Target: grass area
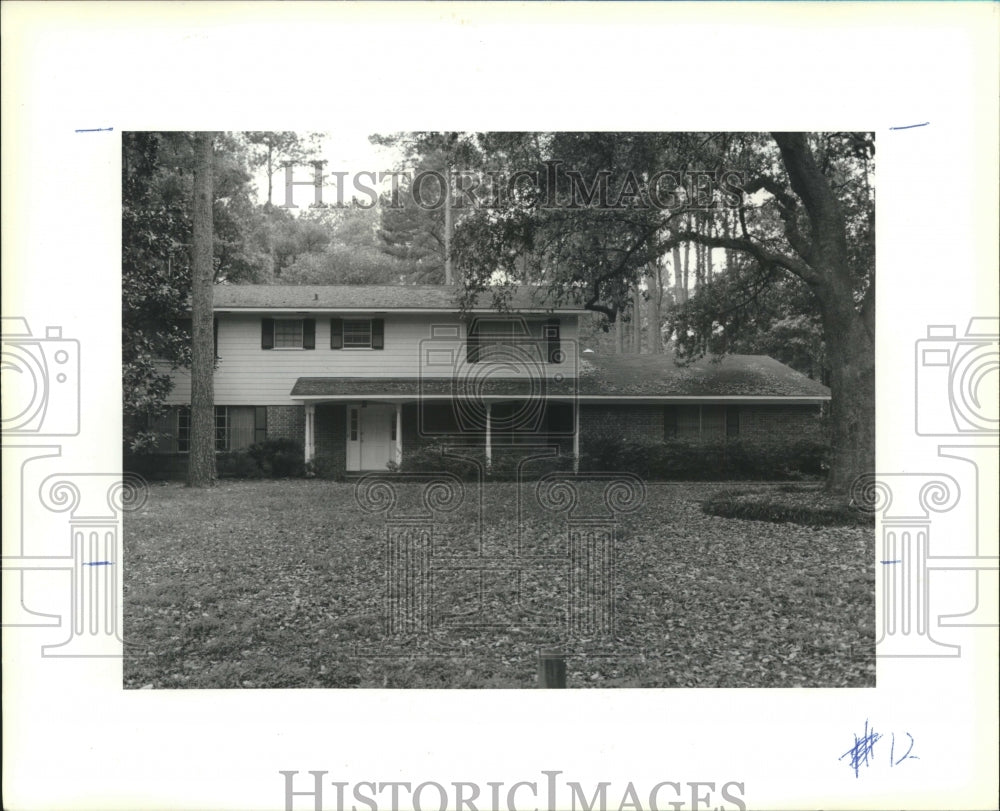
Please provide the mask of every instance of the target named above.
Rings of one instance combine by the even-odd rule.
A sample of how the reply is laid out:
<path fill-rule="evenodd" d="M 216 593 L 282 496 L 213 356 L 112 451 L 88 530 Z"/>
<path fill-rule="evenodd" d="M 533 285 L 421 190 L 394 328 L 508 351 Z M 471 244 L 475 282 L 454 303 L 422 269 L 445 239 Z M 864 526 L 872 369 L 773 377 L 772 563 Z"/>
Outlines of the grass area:
<path fill-rule="evenodd" d="M 855 526 L 875 529 L 874 513 L 862 511 L 852 506 L 843 495 L 831 494 L 825 491 L 822 483 L 808 484 L 785 484 L 767 487 L 725 488 L 714 494 L 703 502 L 703 510 L 706 514 L 715 516 L 781 523 L 791 523 L 814 527 Z"/>
<path fill-rule="evenodd" d="M 467 488 L 463 504 L 435 524 L 433 560 L 474 561 L 480 541 L 488 556 L 549 555 L 548 562 L 517 574 L 502 566 L 481 574 L 475 565 L 434 572 L 428 606 L 436 620 L 430 632 L 386 640 L 382 607 L 386 590 L 386 519 L 358 507 L 352 483 L 291 480 L 222 483 L 211 490 L 191 491 L 178 484 L 152 485 L 146 505 L 127 516 L 125 527 L 125 687 L 130 688 L 420 687 L 534 687 L 539 647 L 565 646 L 569 687 L 707 687 L 874 686 L 874 530 L 870 527 L 808 527 L 705 515 L 700 504 L 717 493 L 768 490 L 760 485 L 649 484 L 644 507 L 622 517 L 614 568 L 614 636 L 566 635 L 566 604 L 585 596 L 567 574 L 566 516 L 541 509 L 531 487 L 521 492 L 522 514 L 517 515 L 518 484 L 488 484 L 480 495 Z M 396 514 L 418 512 L 420 495 L 414 484 L 400 484 Z M 580 497 L 577 509 L 600 513 L 602 487 Z"/>

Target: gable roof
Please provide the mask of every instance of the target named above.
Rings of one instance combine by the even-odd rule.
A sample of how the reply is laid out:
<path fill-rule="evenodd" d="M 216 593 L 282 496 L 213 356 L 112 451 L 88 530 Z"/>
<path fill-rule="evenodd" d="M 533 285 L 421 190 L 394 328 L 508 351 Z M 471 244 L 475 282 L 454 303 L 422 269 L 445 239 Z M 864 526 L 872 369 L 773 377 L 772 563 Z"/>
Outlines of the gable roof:
<path fill-rule="evenodd" d="M 259 311 L 282 310 L 289 311 L 362 312 L 403 311 L 454 312 L 459 309 L 458 300 L 460 287 L 440 285 L 226 285 L 216 285 L 214 292 L 214 308 L 218 311 Z M 510 305 L 511 311 L 530 312 L 583 312 L 583 307 L 572 303 L 555 304 L 544 287 L 522 287 L 513 291 Z M 491 294 L 483 293 L 478 297 L 474 311 L 494 311 Z"/>
<path fill-rule="evenodd" d="M 704 400 L 731 399 L 775 402 L 788 401 L 817 403 L 830 399 L 830 389 L 766 355 L 728 355 L 719 360 L 703 358 L 686 366 L 678 366 L 671 355 L 616 356 L 581 359 L 576 380 L 568 376 L 560 381 L 547 380 L 544 389 L 549 397 L 592 399 Z M 538 383 L 524 380 L 486 376 L 473 380 L 417 377 L 367 378 L 304 377 L 297 380 L 290 395 L 295 398 L 422 396 L 444 396 L 527 397 L 539 396 Z"/>

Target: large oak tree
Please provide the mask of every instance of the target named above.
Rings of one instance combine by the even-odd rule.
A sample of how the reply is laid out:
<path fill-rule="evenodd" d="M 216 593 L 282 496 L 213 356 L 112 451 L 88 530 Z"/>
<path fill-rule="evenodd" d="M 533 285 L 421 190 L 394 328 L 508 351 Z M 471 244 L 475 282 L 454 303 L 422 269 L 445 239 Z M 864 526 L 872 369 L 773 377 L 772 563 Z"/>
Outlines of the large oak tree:
<path fill-rule="evenodd" d="M 874 204 L 870 178 L 874 144 L 866 134 L 606 133 L 555 133 L 543 137 L 544 159 L 531 166 L 509 166 L 536 171 L 535 188 L 521 184 L 498 206 L 484 206 L 458 224 L 454 248 L 469 300 L 488 290 L 499 308 L 513 285 L 528 278 L 545 283 L 558 300 L 575 299 L 606 318 L 606 325 L 633 316 L 636 284 L 669 256 L 677 267 L 677 247 L 694 246 L 701 251 L 702 268 L 712 264 L 711 250 L 724 251 L 730 260 L 723 272 L 698 279 L 690 298 L 668 318 L 680 353 L 738 351 L 747 334 L 762 329 L 760 302 L 779 294 L 785 303 L 803 301 L 802 313 L 786 313 L 786 323 L 805 323 L 819 316 L 832 395 L 830 488 L 844 492 L 858 475 L 874 470 Z M 650 181 L 664 171 L 691 172 L 698 170 L 716 174 L 730 169 L 742 173 L 742 194 L 727 207 L 718 187 L 701 201 L 697 189 L 677 190 L 681 205 L 650 205 Z M 581 188 L 592 198 L 584 205 L 566 205 Z M 536 134 L 521 134 L 526 143 L 540 143 Z M 530 272 L 521 259 L 530 255 Z"/>

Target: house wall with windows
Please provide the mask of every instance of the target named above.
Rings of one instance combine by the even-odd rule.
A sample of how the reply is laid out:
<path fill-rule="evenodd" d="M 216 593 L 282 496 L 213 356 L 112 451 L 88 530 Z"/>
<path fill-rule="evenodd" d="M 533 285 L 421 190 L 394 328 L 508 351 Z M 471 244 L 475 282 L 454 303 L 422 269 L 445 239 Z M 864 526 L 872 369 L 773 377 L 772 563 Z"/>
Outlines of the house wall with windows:
<path fill-rule="evenodd" d="M 674 439 L 692 441 L 719 441 L 729 439 L 750 440 L 767 444 L 792 444 L 801 440 L 822 441 L 826 439 L 821 407 L 815 404 L 779 405 L 752 403 L 735 403 L 674 404 L 654 404 L 628 403 L 605 404 L 581 403 L 580 420 L 581 445 L 596 439 L 620 441 L 642 442 Z"/>
<path fill-rule="evenodd" d="M 668 356 L 578 353 L 580 307 L 533 303 L 537 291 L 523 291 L 514 313 L 483 309 L 461 313 L 453 290 L 439 286 L 247 286 L 219 286 L 216 302 L 215 438 L 218 451 L 238 451 L 265 439 L 288 438 L 302 445 L 304 461 L 320 461 L 327 472 L 389 468 L 427 444 L 472 444 L 485 453 L 516 453 L 520 447 L 557 446 L 565 455 L 584 454 L 599 440 L 651 442 L 673 439 L 710 443 L 740 439 L 776 448 L 803 440 L 826 441 L 821 412 L 830 390 L 767 356 L 738 355 L 677 361 Z M 184 469 L 190 434 L 190 379 L 185 370 L 174 370 L 168 412 L 148 426 L 163 436 L 156 453 L 162 471 Z M 481 424 L 464 425 L 471 409 Z"/>
<path fill-rule="evenodd" d="M 215 402 L 220 405 L 292 405 L 291 391 L 298 377 L 451 377 L 456 373 L 475 375 L 468 363 L 467 322 L 452 314 L 388 314 L 375 318 L 346 315 L 267 316 L 263 314 L 221 313 L 217 317 L 217 366 L 214 379 Z M 495 351 L 494 347 L 508 342 L 519 359 L 528 360 L 528 374 L 572 375 L 576 362 L 577 316 L 524 316 L 528 335 L 510 326 L 512 320 L 493 315 L 477 319 L 484 333 L 472 338 L 480 364 L 505 360 L 505 350 Z M 190 403 L 190 374 L 181 368 L 171 373 L 176 383 L 166 402 L 172 406 Z M 561 358 L 553 364 L 545 356 L 545 331 L 556 320 Z M 516 374 L 513 368 L 505 364 L 500 374 Z M 374 333 L 361 327 L 361 323 L 377 326 Z"/>

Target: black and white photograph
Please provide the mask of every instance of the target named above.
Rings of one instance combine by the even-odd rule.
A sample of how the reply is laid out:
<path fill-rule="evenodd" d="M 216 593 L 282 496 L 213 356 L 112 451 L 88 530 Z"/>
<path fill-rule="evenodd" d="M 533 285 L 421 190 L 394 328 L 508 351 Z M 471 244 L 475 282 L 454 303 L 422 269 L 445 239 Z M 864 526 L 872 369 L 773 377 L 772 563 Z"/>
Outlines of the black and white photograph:
<path fill-rule="evenodd" d="M 122 137 L 123 470 L 156 484 L 124 524 L 126 642 L 145 653 L 125 661 L 127 688 L 873 687 L 874 683 L 874 526 L 875 142 L 874 133 L 598 132 L 403 132 L 357 136 L 279 132 L 126 132 Z M 337 146 L 370 156 L 370 164 L 345 164 Z"/>
<path fill-rule="evenodd" d="M 759 811 L 991 810 L 998 795 L 1000 484 L 1000 18 L 993 3 L 711 2 L 45 2 L 0 0 L 2 151 L 2 487 L 3 806 L 17 811 Z"/>

